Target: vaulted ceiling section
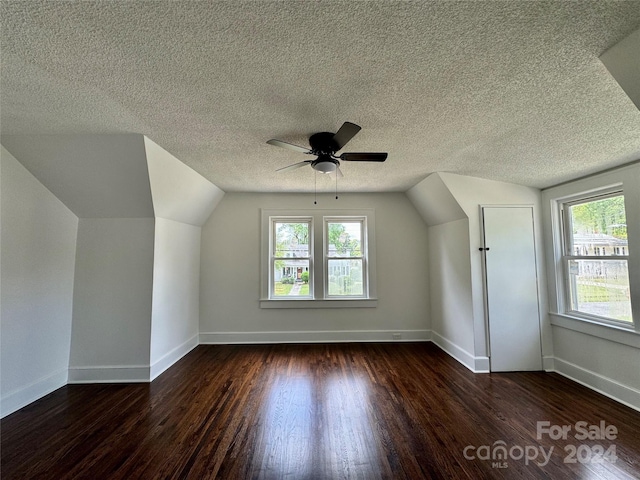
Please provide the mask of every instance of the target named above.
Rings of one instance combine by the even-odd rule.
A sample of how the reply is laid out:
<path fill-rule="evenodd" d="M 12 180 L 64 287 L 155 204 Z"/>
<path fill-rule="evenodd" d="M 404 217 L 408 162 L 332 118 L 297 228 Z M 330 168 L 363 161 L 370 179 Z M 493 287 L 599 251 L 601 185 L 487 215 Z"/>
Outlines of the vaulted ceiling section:
<path fill-rule="evenodd" d="M 640 27 L 640 4 L 636 1 L 453 2 L 331 1 L 137 2 L 59 2 L 30 0 L 1 2 L 1 134 L 18 135 L 27 143 L 31 135 L 143 134 L 225 191 L 313 191 L 315 173 L 310 167 L 279 174 L 275 170 L 310 157 L 265 144 L 271 137 L 306 147 L 309 134 L 321 131 L 335 132 L 345 120 L 359 124 L 363 129 L 343 150 L 389 152 L 386 163 L 343 162 L 340 191 L 405 191 L 433 172 L 452 172 L 542 188 L 640 158 L 640 111 L 598 57 Z M 318 190 L 332 190 L 333 180 L 318 173 Z"/>

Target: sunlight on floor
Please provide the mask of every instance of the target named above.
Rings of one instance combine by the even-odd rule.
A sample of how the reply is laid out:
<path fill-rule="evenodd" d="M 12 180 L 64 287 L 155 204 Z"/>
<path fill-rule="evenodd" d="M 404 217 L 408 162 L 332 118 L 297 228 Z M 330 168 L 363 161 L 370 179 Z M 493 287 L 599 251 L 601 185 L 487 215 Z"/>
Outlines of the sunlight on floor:
<path fill-rule="evenodd" d="M 282 478 L 287 477 L 300 478 L 319 473 L 319 469 L 329 477 L 337 476 L 358 477 L 370 475 L 379 470 L 378 448 L 370 411 L 371 407 L 368 392 L 368 385 L 365 379 L 336 376 L 322 386 L 314 385 L 308 376 L 279 376 L 274 379 L 265 402 L 262 415 L 258 422 L 260 426 L 257 442 L 256 454 L 261 464 L 261 470 L 267 477 Z"/>

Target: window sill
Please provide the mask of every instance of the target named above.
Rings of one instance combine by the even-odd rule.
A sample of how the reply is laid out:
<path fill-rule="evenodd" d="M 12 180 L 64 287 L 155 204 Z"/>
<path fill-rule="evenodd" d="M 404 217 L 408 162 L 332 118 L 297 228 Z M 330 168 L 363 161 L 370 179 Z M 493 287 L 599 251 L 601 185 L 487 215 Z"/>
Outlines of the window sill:
<path fill-rule="evenodd" d="M 377 299 L 370 298 L 366 299 L 352 299 L 318 299 L 314 300 L 308 299 L 300 300 L 294 299 L 282 300 L 260 299 L 260 308 L 289 309 L 304 309 L 327 308 L 377 308 Z"/>
<path fill-rule="evenodd" d="M 596 337 L 637 348 L 640 348 L 640 332 L 636 331 L 632 325 L 628 327 L 621 326 L 602 323 L 592 320 L 575 317 L 566 314 L 550 313 L 551 325 L 571 330 Z"/>

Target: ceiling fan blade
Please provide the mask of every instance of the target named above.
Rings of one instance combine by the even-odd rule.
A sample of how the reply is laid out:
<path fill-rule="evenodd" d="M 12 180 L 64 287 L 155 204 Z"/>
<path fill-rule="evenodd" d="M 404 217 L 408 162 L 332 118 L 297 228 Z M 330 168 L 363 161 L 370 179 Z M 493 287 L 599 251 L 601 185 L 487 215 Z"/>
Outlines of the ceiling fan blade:
<path fill-rule="evenodd" d="M 344 153 L 340 156 L 340 160 L 349 161 L 356 161 L 379 162 L 383 162 L 387 159 L 388 153 L 365 153 L 353 152 L 351 153 Z"/>
<path fill-rule="evenodd" d="M 344 122 L 336 134 L 334 135 L 332 140 L 335 146 L 337 151 L 343 148 L 361 129 L 361 127 L 353 123 L 349 122 Z"/>
<path fill-rule="evenodd" d="M 276 172 L 283 172 L 293 170 L 304 166 L 312 163 L 312 160 L 306 160 L 308 161 L 304 161 L 293 164 L 276 170 Z"/>
<path fill-rule="evenodd" d="M 310 154 L 310 149 L 274 139 L 271 139 L 266 142 L 271 145 L 280 147 L 285 148 L 296 151 L 301 153 Z"/>

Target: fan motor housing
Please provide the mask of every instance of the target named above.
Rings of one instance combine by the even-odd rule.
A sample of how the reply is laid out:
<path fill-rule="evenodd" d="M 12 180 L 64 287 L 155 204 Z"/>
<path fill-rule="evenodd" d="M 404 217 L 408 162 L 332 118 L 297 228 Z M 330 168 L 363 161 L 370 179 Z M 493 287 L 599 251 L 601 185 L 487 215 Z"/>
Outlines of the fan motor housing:
<path fill-rule="evenodd" d="M 337 146 L 333 140 L 335 134 L 330 132 L 320 132 L 312 135 L 309 139 L 309 143 L 311 147 L 313 153 L 318 155 L 323 154 L 332 154 L 338 150 Z"/>

